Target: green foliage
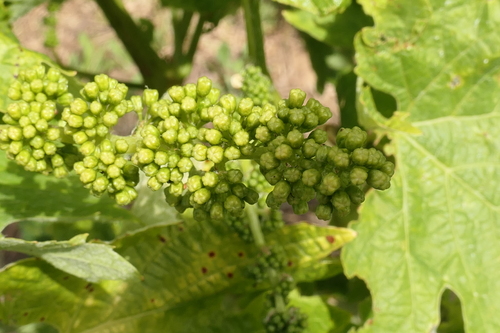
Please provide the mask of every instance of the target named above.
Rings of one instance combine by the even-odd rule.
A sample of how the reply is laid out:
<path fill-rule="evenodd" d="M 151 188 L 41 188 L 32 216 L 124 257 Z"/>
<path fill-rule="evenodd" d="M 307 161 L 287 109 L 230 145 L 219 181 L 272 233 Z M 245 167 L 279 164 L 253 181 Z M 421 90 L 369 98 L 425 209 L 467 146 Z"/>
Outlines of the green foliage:
<path fill-rule="evenodd" d="M 90 330 L 102 332 L 156 332 L 167 325 L 180 313 L 188 320 L 190 311 L 179 311 L 181 307 L 193 307 L 193 303 L 232 289 L 242 293 L 259 291 L 266 285 L 254 285 L 254 281 L 247 276 L 245 267 L 250 264 L 258 253 L 258 249 L 240 239 L 222 224 L 193 221 L 166 226 L 151 227 L 120 238 L 112 243 L 118 253 L 129 260 L 138 270 L 143 278 L 129 281 L 105 281 L 98 284 L 92 284 L 51 267 L 42 261 L 25 260 L 4 269 L 0 276 L 0 294 L 7 296 L 0 310 L 0 319 L 7 324 L 25 324 L 42 320 L 57 327 L 63 332 L 80 332 Z M 302 269 L 309 270 L 310 265 L 355 237 L 352 231 L 345 229 L 316 227 L 305 224 L 300 224 L 279 229 L 268 237 L 268 243 L 283 249 L 289 262 L 285 271 L 300 278 Z M 48 305 L 33 307 L 34 304 L 44 305 L 44 299 L 58 299 Z M 171 327 L 182 332 L 183 321 L 177 321 L 181 327 Z M 313 278 L 323 277 L 319 270 Z M 81 309 L 81 302 L 88 304 Z"/>
<path fill-rule="evenodd" d="M 133 277 L 138 278 L 135 268 L 127 261 L 113 251 L 109 245 L 101 244 L 93 244 L 84 242 L 88 235 L 82 234 L 74 237 L 67 241 L 52 241 L 40 242 L 34 241 L 30 242 L 19 239 L 11 238 L 0 238 L 0 250 L 16 251 L 41 258 L 60 270 L 90 282 L 99 282 L 103 280 L 125 280 Z"/>
<path fill-rule="evenodd" d="M 343 250 L 343 259 L 348 276 L 358 275 L 365 280 L 373 295 L 373 321 L 364 327 L 361 332 L 396 331 L 401 332 L 425 332 L 438 325 L 440 296 L 446 288 L 453 291 L 462 301 L 465 330 L 469 332 L 496 332 L 500 326 L 497 314 L 500 304 L 495 296 L 498 292 L 498 266 L 495 259 L 499 249 L 494 235 L 498 229 L 497 162 L 499 158 L 498 135 L 498 77 L 500 52 L 496 28 L 500 20 L 498 2 L 485 4 L 479 1 L 438 2 L 380 2 L 362 1 L 365 11 L 374 17 L 376 27 L 364 30 L 356 39 L 358 67 L 356 71 L 367 85 L 360 90 L 364 122 L 380 135 L 387 134 L 392 140 L 387 148 L 395 157 L 397 168 L 391 190 L 383 194 L 372 192 L 360 212 L 360 220 L 352 226 L 358 233 L 357 240 Z M 377 114 L 370 92 L 370 86 L 393 95 L 397 102 L 398 110 L 405 112 L 389 119 L 370 117 Z M 403 124 L 401 115 L 408 117 Z"/>

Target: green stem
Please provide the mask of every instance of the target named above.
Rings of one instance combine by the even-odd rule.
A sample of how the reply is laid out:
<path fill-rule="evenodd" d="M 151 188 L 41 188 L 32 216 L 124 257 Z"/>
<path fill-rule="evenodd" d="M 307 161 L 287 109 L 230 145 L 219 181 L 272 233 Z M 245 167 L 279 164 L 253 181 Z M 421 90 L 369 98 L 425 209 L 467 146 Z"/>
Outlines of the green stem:
<path fill-rule="evenodd" d="M 249 56 L 253 63 L 261 68 L 263 73 L 269 76 L 269 74 L 266 63 L 264 47 L 264 41 L 261 23 L 260 12 L 260 0 L 243 0 L 244 13 L 245 17 L 247 36 L 247 40 Z"/>
<path fill-rule="evenodd" d="M 202 15 L 200 15 L 195 30 L 191 39 L 190 45 L 188 51 L 186 55 L 188 62 L 192 62 L 196 50 L 198 45 L 199 40 L 203 32 L 203 27 L 206 20 L 205 19 Z"/>
<path fill-rule="evenodd" d="M 184 56 L 183 49 L 188 30 L 193 16 L 193 12 L 189 12 L 181 10 L 177 10 L 172 13 L 172 23 L 174 31 L 174 52 L 173 59 L 175 63 L 181 63 Z"/>
<path fill-rule="evenodd" d="M 143 77 L 145 85 L 156 88 L 162 92 L 166 90 L 171 84 L 168 79 L 167 71 L 168 67 L 165 61 L 159 57 L 156 52 L 147 41 L 142 32 L 125 9 L 121 0 L 95 0 L 103 12 L 137 66 Z"/>
<path fill-rule="evenodd" d="M 250 230 L 251 230 L 255 243 L 259 248 L 263 247 L 265 245 L 265 241 L 263 233 L 260 224 L 259 218 L 256 209 L 255 205 L 247 205 L 246 209 L 245 210 L 248 218 Z"/>

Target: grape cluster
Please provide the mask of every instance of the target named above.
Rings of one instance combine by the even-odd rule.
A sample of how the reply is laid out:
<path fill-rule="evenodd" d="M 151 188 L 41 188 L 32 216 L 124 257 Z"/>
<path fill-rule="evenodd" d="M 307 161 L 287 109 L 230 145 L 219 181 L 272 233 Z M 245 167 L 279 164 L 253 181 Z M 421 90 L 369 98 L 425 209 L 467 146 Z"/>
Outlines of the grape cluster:
<path fill-rule="evenodd" d="M 283 249 L 279 247 L 274 246 L 274 247 L 267 249 L 263 251 L 255 264 L 247 268 L 248 275 L 256 281 L 257 284 L 268 278 L 271 270 L 279 271 L 286 267 L 287 262 L 287 258 L 285 253 Z"/>
<path fill-rule="evenodd" d="M 296 284 L 292 276 L 287 274 L 283 274 L 278 282 L 273 288 L 272 290 L 267 293 L 267 308 L 274 308 L 277 306 L 276 301 L 276 296 L 281 297 L 286 305 L 289 301 L 288 296 L 291 291 L 296 288 Z"/>
<path fill-rule="evenodd" d="M 337 146 L 328 147 L 326 132 L 317 128 L 331 117 L 331 111 L 312 98 L 305 103 L 305 93 L 297 89 L 292 90 L 288 98 L 280 101 L 276 106 L 268 103 L 259 106 L 250 98 L 237 99 L 229 94 L 222 96 L 207 77 L 200 78 L 197 83 L 171 87 L 166 98 L 160 99 L 158 91 L 151 89 L 144 90 L 143 95 L 127 99 L 128 87 L 104 75 L 98 75 L 80 91 L 81 97 L 75 98 L 68 92 L 68 81 L 56 70 L 40 66 L 32 70 L 22 70 L 7 95 L 16 102 L 9 105 L 0 130 L 0 148 L 8 151 L 8 156 L 30 170 L 63 176 L 74 167 L 82 182 L 96 195 L 107 192 L 122 205 L 130 203 L 137 195 L 134 188 L 138 180 L 138 169 L 142 170 L 148 179 L 148 186 L 154 190 L 164 189 L 167 202 L 182 212 L 192 207 L 195 219 L 225 220 L 246 238 L 250 239 L 249 227 L 241 217 L 246 204 L 266 205 L 271 209 L 260 214 L 260 221 L 265 230 L 281 226 L 282 220 L 277 212 L 282 203 L 289 202 L 297 215 L 309 211 L 308 201 L 318 199 L 316 213 L 320 219 L 329 219 L 334 211 L 343 215 L 349 211 L 351 203 L 363 202 L 365 184 L 381 190 L 389 187 L 394 167 L 377 149 L 365 149 L 366 133 L 358 128 L 340 130 L 337 139 Z M 132 135 L 128 138 L 112 136 L 111 130 L 122 116 L 133 111 L 142 116 L 145 108 L 146 115 Z M 257 167 L 246 175 L 233 162 L 247 159 Z M 266 198 L 259 194 L 269 192 Z"/>
<path fill-rule="evenodd" d="M 281 101 L 275 113 L 265 125 L 257 128 L 256 138 L 266 143 L 266 151 L 261 154 L 258 162 L 265 177 L 274 188 L 265 200 L 270 208 L 279 208 L 282 203 L 288 202 L 296 214 L 303 214 L 309 211 L 309 202 L 315 198 L 320 202 L 315 212 L 319 219 L 329 220 L 335 210 L 340 216 L 349 213 L 351 202 L 357 204 L 365 200 L 362 187 L 367 184 L 379 190 L 387 189 L 390 185 L 390 178 L 394 171 L 394 166 L 379 150 L 363 148 L 366 140 L 366 132 L 357 127 L 350 129 L 341 129 L 337 138 L 337 146 L 326 146 L 327 134 L 324 130 L 314 129 L 325 122 L 331 115 L 330 111 L 312 98 L 304 106 L 305 92 L 295 89 L 290 92 L 289 99 Z M 306 139 L 303 134 L 312 130 Z"/>
<path fill-rule="evenodd" d="M 33 69 L 20 71 L 18 78 L 11 86 L 8 91 L 8 97 L 15 101 L 7 106 L 7 112 L 3 115 L 2 120 L 6 125 L 0 131 L 0 149 L 7 150 L 7 156 L 15 161 L 29 171 L 47 174 L 52 173 L 58 177 L 64 177 L 72 166 L 76 152 L 74 148 L 62 141 L 63 132 L 57 127 L 58 113 L 56 106 L 56 102 L 63 105 L 67 105 L 73 100 L 73 96 L 68 92 L 68 81 L 56 70 L 51 68 L 47 72 L 43 66 L 39 66 Z"/>
<path fill-rule="evenodd" d="M 307 315 L 301 312 L 299 308 L 295 307 L 288 307 L 285 311 L 281 312 L 274 309 L 270 310 L 265 319 L 264 324 L 267 333 L 302 333 L 307 326 Z"/>
<path fill-rule="evenodd" d="M 269 103 L 273 103 L 275 92 L 274 88 L 270 79 L 267 75 L 263 74 L 261 68 L 257 66 L 247 66 L 242 74 L 243 79 L 242 86 L 242 90 L 245 96 L 251 98 L 255 105 L 261 106 Z"/>

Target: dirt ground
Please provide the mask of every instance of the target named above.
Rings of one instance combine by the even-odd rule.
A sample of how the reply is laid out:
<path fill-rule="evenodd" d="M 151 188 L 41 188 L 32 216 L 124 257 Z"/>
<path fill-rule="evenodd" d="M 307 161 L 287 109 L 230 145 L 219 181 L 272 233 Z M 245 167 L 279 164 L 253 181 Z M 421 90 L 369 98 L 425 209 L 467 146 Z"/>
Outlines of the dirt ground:
<path fill-rule="evenodd" d="M 339 114 L 334 87 L 329 84 L 322 95 L 315 90 L 316 76 L 311 66 L 309 58 L 302 41 L 295 30 L 282 19 L 277 8 L 267 3 L 268 13 L 264 15 L 265 48 L 269 70 L 279 93 L 284 97 L 291 88 L 302 88 L 310 97 L 314 97 L 333 110 L 334 114 Z M 60 44 L 55 51 L 57 57 L 66 65 L 70 64 L 70 60 L 83 51 L 79 37 L 85 32 L 96 49 L 113 42 L 121 47 L 113 30 L 109 27 L 105 18 L 94 1 L 84 0 L 66 0 L 57 16 L 58 21 L 57 32 Z M 213 79 L 217 77 L 213 64 L 217 62 L 217 54 L 221 46 L 225 43 L 230 46 L 231 61 L 237 62 L 244 52 L 246 41 L 245 27 L 242 13 L 239 11 L 234 15 L 224 18 L 216 28 L 201 37 L 195 57 L 193 69 L 186 82 L 195 82 L 199 76 L 205 75 Z M 146 18 L 153 22 L 158 32 L 157 44 L 161 55 L 165 56 L 171 53 L 173 36 L 169 24 L 170 13 L 168 9 L 160 8 L 156 0 L 124 0 L 125 6 L 135 19 Z M 41 5 L 14 23 L 14 31 L 23 46 L 55 57 L 49 50 L 43 46 L 43 19 L 47 13 L 46 5 Z M 123 61 L 106 73 L 120 80 L 130 81 L 130 78 L 138 77 L 138 71 L 134 64 L 129 61 Z"/>

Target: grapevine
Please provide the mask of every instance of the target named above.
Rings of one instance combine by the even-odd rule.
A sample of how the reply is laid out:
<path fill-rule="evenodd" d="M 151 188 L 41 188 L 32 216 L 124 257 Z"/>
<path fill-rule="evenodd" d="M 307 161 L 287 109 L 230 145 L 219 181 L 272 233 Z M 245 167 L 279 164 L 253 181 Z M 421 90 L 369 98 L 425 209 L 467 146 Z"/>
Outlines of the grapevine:
<path fill-rule="evenodd" d="M 327 144 L 327 133 L 320 128 L 333 114 L 315 99 L 306 100 L 306 94 L 298 89 L 292 89 L 287 97 L 272 105 L 268 82 L 259 70 L 249 68 L 245 79 L 261 80 L 256 91 L 246 91 L 253 96 L 239 99 L 230 94 L 222 95 L 207 77 L 199 78 L 197 83 L 171 87 L 163 99 L 155 89 L 145 89 L 141 96 L 128 97 L 128 87 L 103 74 L 97 76 L 82 88 L 77 98 L 68 92 L 68 80 L 56 69 L 39 66 L 32 69 L 23 69 L 9 88 L 8 97 L 13 100 L 2 118 L 4 124 L 0 126 L 0 149 L 7 151 L 7 156 L 29 171 L 63 177 L 73 170 L 84 186 L 97 196 L 107 193 L 121 205 L 129 205 L 137 196 L 136 188 L 141 171 L 147 179 L 147 186 L 154 191 L 163 190 L 166 202 L 182 213 L 189 211 L 195 219 L 226 223 L 245 241 L 254 242 L 261 247 L 261 256 L 254 265 L 248 268 L 248 275 L 258 283 L 269 281 L 272 288 L 268 295 L 268 309 L 264 322 L 267 332 L 302 332 L 307 318 L 296 308 L 288 306 L 288 292 L 294 288 L 293 278 L 284 273 L 288 255 L 278 246 L 267 246 L 262 234 L 284 226 L 279 207 L 286 202 L 297 215 L 311 211 L 313 201 L 317 202 L 314 212 L 319 219 L 330 220 L 334 214 L 344 215 L 350 212 L 351 203 L 358 204 L 364 201 L 364 192 L 368 186 L 382 191 L 389 187 L 395 166 L 377 149 L 365 148 L 367 133 L 357 127 L 339 130 L 336 147 Z M 140 121 L 130 136 L 116 136 L 112 131 L 119 119 L 129 112 L 136 112 Z"/>

